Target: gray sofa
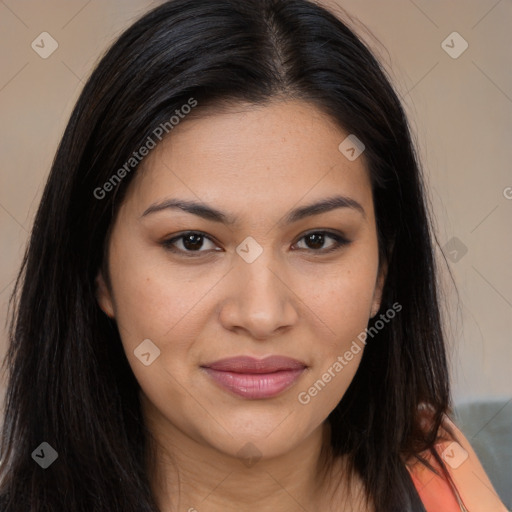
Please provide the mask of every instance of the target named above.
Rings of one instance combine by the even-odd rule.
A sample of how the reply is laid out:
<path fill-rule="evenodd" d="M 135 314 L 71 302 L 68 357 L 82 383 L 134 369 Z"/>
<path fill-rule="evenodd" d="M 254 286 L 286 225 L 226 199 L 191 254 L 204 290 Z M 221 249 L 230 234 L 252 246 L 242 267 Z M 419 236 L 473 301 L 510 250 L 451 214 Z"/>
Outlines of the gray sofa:
<path fill-rule="evenodd" d="M 460 404 L 456 406 L 455 411 L 454 421 L 467 438 L 473 447 L 502 501 L 508 509 L 512 511 L 512 398 L 504 400 L 494 401 L 482 401 Z"/>

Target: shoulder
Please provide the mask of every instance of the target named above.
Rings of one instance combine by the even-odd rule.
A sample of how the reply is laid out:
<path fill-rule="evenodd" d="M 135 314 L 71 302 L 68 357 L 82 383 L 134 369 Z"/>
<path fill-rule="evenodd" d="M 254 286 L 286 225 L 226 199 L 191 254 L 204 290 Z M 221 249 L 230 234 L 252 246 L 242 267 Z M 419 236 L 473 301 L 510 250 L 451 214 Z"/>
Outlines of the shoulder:
<path fill-rule="evenodd" d="M 469 441 L 451 420 L 445 415 L 439 436 L 434 448 L 441 459 L 446 469 L 446 474 L 435 459 L 432 452 L 420 454 L 437 470 L 438 476 L 419 461 L 408 466 L 421 498 L 432 499 L 436 496 L 451 502 L 454 510 L 464 510 L 464 505 L 470 512 L 508 512 L 501 502 L 494 489 Z"/>

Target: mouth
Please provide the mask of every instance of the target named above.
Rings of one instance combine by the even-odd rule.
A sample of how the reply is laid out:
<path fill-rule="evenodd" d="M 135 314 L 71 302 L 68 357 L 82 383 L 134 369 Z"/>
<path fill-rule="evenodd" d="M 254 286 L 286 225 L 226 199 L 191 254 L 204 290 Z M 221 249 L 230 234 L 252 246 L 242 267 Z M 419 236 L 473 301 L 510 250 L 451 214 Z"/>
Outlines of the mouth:
<path fill-rule="evenodd" d="M 213 381 L 222 388 L 238 396 L 248 399 L 262 399 L 275 397 L 291 387 L 300 377 L 307 367 L 303 362 L 283 356 L 272 356 L 262 359 L 257 359 L 246 356 L 241 356 L 221 360 L 201 366 Z"/>

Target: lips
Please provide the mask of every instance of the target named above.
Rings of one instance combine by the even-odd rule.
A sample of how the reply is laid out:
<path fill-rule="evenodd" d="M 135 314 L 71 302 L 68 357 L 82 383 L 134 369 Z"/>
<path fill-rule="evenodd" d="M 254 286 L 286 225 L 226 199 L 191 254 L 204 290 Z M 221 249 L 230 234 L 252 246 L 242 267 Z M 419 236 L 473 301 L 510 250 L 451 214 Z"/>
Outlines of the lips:
<path fill-rule="evenodd" d="M 202 366 L 203 369 L 215 383 L 225 390 L 247 399 L 261 399 L 275 397 L 291 387 L 301 376 L 307 366 L 300 361 L 283 356 L 272 356 L 262 359 L 257 359 L 246 356 L 240 356 L 219 360 Z"/>
<path fill-rule="evenodd" d="M 291 370 L 304 369 L 306 365 L 297 360 L 282 356 L 272 356 L 262 359 L 257 359 L 246 356 L 241 356 L 237 357 L 223 359 L 203 366 L 220 371 L 227 371 L 239 373 L 255 374 L 270 373 L 285 370 Z"/>

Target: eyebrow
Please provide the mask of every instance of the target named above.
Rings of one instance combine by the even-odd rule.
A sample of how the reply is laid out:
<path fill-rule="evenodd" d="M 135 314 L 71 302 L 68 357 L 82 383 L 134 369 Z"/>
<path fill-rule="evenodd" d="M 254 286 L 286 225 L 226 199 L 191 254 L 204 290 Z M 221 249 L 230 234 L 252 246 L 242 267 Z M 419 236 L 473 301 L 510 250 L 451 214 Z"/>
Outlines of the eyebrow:
<path fill-rule="evenodd" d="M 141 218 L 154 213 L 169 209 L 178 209 L 198 216 L 208 220 L 225 224 L 232 225 L 236 223 L 237 219 L 233 216 L 224 213 L 219 210 L 200 202 L 175 199 L 169 199 L 158 203 L 156 203 L 148 207 L 141 216 Z M 297 208 L 288 213 L 279 223 L 291 224 L 307 217 L 324 213 L 341 208 L 347 208 L 359 212 L 363 217 L 367 217 L 365 211 L 361 204 L 354 199 L 344 196 L 333 196 L 302 207 Z"/>

